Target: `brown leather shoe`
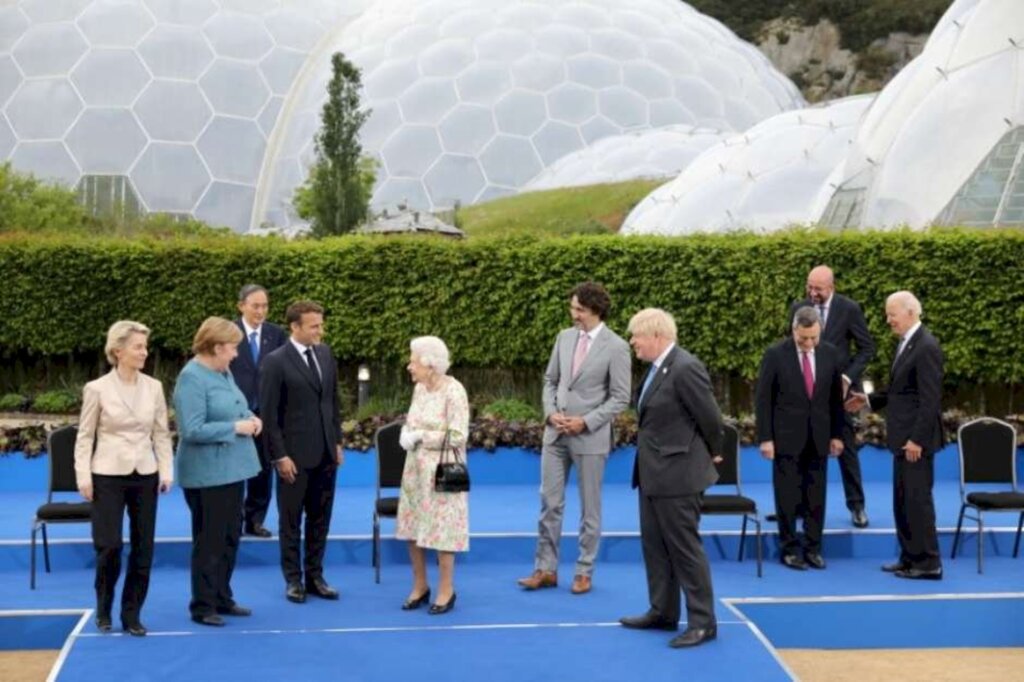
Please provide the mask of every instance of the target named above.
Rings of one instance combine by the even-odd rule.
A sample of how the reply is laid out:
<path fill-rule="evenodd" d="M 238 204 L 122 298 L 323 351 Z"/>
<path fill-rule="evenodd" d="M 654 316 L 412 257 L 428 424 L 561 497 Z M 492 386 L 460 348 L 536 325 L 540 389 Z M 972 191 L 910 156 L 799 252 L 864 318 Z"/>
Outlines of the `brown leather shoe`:
<path fill-rule="evenodd" d="M 532 590 L 557 587 L 557 573 L 550 571 L 536 570 L 528 577 L 517 580 L 518 585 L 528 590 Z"/>
<path fill-rule="evenodd" d="M 592 580 L 590 576 L 582 575 L 575 575 L 571 588 L 572 594 L 584 594 L 590 591 L 592 587 Z"/>

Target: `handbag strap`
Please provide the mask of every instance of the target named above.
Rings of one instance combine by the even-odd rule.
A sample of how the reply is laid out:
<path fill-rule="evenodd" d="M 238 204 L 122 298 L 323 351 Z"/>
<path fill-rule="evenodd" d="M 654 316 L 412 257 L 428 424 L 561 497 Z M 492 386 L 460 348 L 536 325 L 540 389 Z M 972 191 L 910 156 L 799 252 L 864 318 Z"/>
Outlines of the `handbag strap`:
<path fill-rule="evenodd" d="M 460 460 L 458 448 L 455 448 L 450 445 L 450 438 L 451 432 L 450 423 L 448 419 L 448 397 L 446 394 L 445 399 L 444 419 L 445 417 L 445 435 L 441 447 L 440 463 L 446 463 L 445 455 L 448 450 L 451 449 L 454 462 L 458 463 Z"/>

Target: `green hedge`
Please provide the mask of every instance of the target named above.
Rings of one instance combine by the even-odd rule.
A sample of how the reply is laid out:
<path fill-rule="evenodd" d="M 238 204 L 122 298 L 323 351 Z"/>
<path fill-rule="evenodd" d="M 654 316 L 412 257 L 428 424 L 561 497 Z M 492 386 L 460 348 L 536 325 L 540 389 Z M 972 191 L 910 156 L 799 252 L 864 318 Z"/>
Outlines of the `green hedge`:
<path fill-rule="evenodd" d="M 904 287 L 921 297 L 927 322 L 943 343 L 951 381 L 1018 382 L 1024 377 L 1024 233 L 1015 230 L 833 233 L 794 231 L 771 236 L 729 235 L 666 238 L 580 237 L 564 239 L 444 241 L 439 239 L 351 237 L 287 243 L 276 239 L 218 238 L 162 241 L 0 236 L 0 267 L 4 289 L 0 301 L 0 347 L 5 355 L 93 352 L 102 347 L 106 328 L 114 319 L 135 318 L 153 327 L 155 347 L 184 355 L 200 320 L 211 314 L 232 315 L 237 288 L 252 280 L 268 286 L 272 296 L 272 318 L 281 319 L 285 303 L 299 296 L 319 300 L 328 308 L 328 340 L 342 359 L 394 361 L 405 358 L 409 337 L 433 332 L 447 339 L 458 364 L 481 366 L 537 365 L 546 362 L 555 332 L 568 323 L 566 292 L 577 282 L 591 278 L 607 284 L 616 305 L 609 323 L 621 333 L 630 315 L 643 306 L 661 306 L 677 314 L 682 344 L 704 359 L 714 372 L 754 377 L 763 348 L 784 332 L 787 305 L 802 292 L 807 269 L 823 261 L 837 269 L 839 290 L 862 302 L 880 347 L 875 376 L 888 367 L 893 349 L 884 319 L 884 297 Z"/>

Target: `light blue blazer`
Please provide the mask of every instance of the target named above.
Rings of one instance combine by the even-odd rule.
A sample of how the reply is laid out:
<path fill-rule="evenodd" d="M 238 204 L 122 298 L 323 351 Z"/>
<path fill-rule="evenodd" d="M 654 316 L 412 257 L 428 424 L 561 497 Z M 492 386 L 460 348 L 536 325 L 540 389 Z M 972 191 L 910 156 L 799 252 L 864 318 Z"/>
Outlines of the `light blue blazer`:
<path fill-rule="evenodd" d="M 178 378 L 173 396 L 179 440 L 176 453 L 177 481 L 182 488 L 198 488 L 218 486 L 246 480 L 260 472 L 260 465 L 253 437 L 235 434 L 235 422 L 252 416 L 247 401 L 229 372 L 221 373 L 210 369 L 194 359 L 186 364 Z"/>

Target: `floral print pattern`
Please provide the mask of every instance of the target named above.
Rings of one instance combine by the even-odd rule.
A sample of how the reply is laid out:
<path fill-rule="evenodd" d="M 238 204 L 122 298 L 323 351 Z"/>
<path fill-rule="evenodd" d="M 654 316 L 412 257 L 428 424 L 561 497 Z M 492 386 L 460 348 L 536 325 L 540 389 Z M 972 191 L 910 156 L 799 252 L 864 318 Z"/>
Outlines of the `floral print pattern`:
<path fill-rule="evenodd" d="M 466 456 L 465 448 L 469 427 L 469 409 L 466 390 L 455 378 L 446 377 L 441 387 L 432 392 L 421 384 L 416 384 L 406 422 L 408 428 L 423 432 L 423 438 L 406 457 L 399 500 L 396 538 L 413 541 L 421 548 L 452 552 L 463 552 L 469 550 L 468 507 L 468 493 L 439 493 L 434 491 L 434 478 L 446 432 L 450 435 L 447 458 L 452 456 L 452 449 L 458 449 L 462 459 Z"/>

